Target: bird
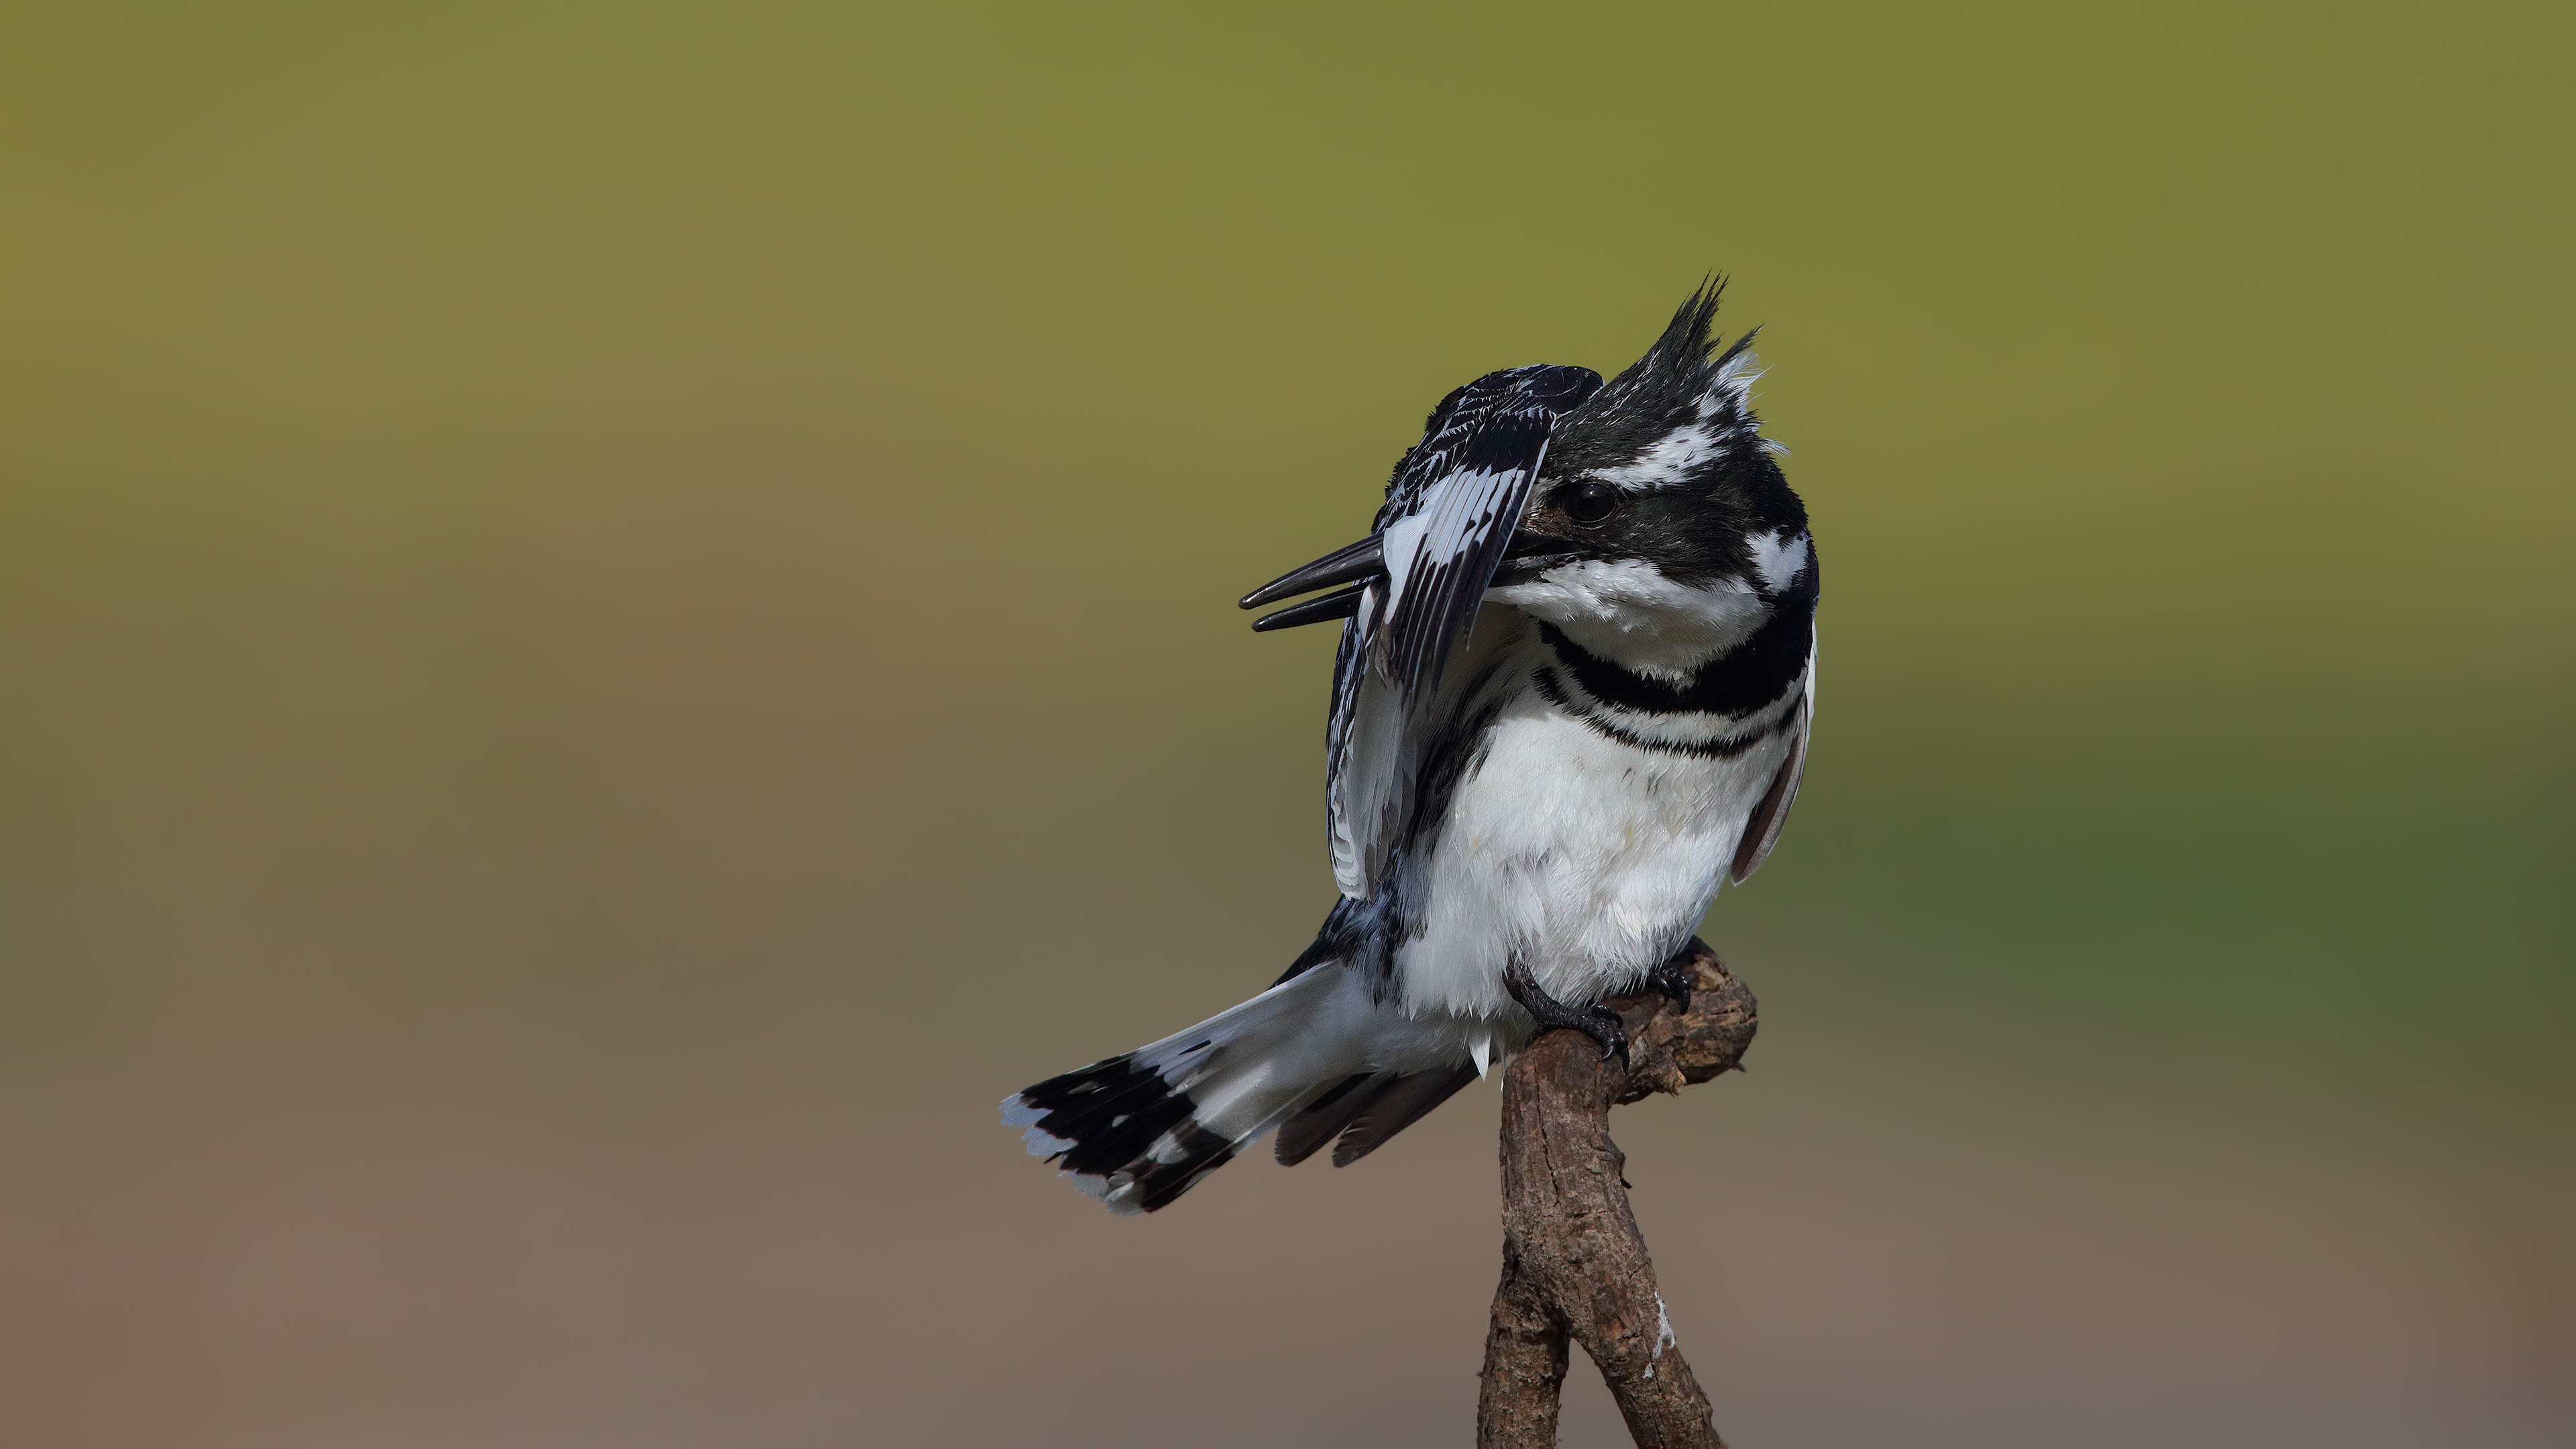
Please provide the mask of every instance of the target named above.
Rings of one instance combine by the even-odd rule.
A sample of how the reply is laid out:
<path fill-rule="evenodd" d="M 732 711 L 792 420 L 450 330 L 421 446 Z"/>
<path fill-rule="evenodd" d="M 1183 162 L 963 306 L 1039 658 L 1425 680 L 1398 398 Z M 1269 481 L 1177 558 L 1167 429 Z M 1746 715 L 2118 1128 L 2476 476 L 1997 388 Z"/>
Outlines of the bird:
<path fill-rule="evenodd" d="M 1608 382 L 1583 366 L 1520 366 L 1490 373 L 1447 394 L 1396 466 L 1368 536 L 1252 591 L 1246 610 L 1312 594 L 1253 623 L 1262 632 L 1342 620 L 1326 734 L 1328 846 L 1339 897 L 1311 943 L 1263 993 L 1178 1034 L 1025 1088 L 1002 1102 L 1002 1120 L 1082 1191 L 1120 1213 L 1157 1212 L 1274 1129 L 1276 1160 L 1292 1166 L 1330 1145 L 1337 1167 L 1362 1158 L 1548 1029 L 1572 1028 L 1624 1059 L 1626 1032 L 1603 998 L 1654 986 L 1687 1003 L 1691 938 L 1724 883 L 1749 878 L 1777 843 L 1804 773 L 1813 718 L 1819 565 L 1808 518 L 1751 406 L 1753 332 L 1722 346 L 1712 332 L 1725 282 L 1714 277 L 1694 289 L 1644 356 Z"/>

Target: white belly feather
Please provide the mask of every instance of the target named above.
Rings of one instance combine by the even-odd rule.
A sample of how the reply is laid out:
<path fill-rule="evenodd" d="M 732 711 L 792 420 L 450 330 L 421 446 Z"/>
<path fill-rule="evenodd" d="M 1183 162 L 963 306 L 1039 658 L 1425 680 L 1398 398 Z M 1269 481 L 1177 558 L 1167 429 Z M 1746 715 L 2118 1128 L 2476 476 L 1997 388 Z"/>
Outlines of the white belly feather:
<path fill-rule="evenodd" d="M 1733 758 L 1715 758 L 1622 744 L 1524 691 L 1497 721 L 1481 764 L 1457 783 L 1431 851 L 1404 869 L 1423 872 L 1416 898 L 1426 902 L 1423 932 L 1395 952 L 1395 979 L 1407 1015 L 1493 1017 L 1516 1011 L 1502 984 L 1503 967 L 1515 957 L 1528 965 L 1543 991 L 1561 1000 L 1584 1003 L 1626 988 L 1681 947 L 1707 912 L 1744 828 L 1791 747 L 1786 734 L 1775 734 Z"/>

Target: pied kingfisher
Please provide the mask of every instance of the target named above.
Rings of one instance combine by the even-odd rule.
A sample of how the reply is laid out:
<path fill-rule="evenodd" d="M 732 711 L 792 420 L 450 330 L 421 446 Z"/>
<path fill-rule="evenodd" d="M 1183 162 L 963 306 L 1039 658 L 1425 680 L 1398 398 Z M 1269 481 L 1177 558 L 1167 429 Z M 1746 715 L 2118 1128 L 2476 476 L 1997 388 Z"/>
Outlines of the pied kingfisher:
<path fill-rule="evenodd" d="M 1396 468 L 1370 536 L 1254 591 L 1244 607 L 1334 589 L 1256 621 L 1257 631 L 1344 618 L 1327 733 L 1329 848 L 1341 895 L 1312 945 L 1261 995 L 1162 1041 L 1029 1087 L 1004 1102 L 1004 1117 L 1081 1188 L 1121 1213 L 1159 1210 L 1274 1127 L 1278 1161 L 1295 1164 L 1337 1138 L 1333 1162 L 1348 1165 L 1424 1115 L 1542 1028 L 1574 1027 L 1621 1055 L 1625 1032 L 1601 999 L 1652 983 L 1683 992 L 1687 943 L 1725 879 L 1744 881 L 1771 851 L 1799 787 L 1812 718 L 1818 563 L 1806 516 L 1749 407 L 1750 335 L 1721 350 L 1711 338 L 1719 284 L 1695 292 L 1646 355 L 1609 383 L 1580 366 L 1527 366 L 1491 373 L 1447 395 Z"/>

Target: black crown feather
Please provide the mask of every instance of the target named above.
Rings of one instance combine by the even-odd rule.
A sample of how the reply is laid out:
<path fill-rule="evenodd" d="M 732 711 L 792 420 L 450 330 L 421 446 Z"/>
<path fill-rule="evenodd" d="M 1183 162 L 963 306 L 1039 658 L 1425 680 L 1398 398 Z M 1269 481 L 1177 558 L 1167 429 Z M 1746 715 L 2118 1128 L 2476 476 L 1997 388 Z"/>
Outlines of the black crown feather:
<path fill-rule="evenodd" d="M 1685 471 L 1695 472 L 1762 448 L 1758 420 L 1749 406 L 1748 388 L 1758 374 L 1750 347 L 1758 328 L 1720 348 L 1713 331 L 1725 282 L 1712 277 L 1683 302 L 1654 346 L 1589 400 L 1560 421 L 1548 471 L 1561 476 L 1634 467 L 1683 434 L 1699 434 L 1708 445 Z"/>

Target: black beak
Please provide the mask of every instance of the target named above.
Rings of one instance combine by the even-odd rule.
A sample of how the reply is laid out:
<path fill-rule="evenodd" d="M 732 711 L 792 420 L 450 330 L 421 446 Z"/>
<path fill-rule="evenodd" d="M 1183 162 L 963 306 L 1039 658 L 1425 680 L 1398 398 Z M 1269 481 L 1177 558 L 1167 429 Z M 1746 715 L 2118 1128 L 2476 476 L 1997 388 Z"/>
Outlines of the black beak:
<path fill-rule="evenodd" d="M 1384 569 L 1380 536 L 1374 534 L 1263 585 L 1240 600 L 1238 607 L 1249 610 L 1289 597 L 1352 582 L 1380 577 Z"/>
<path fill-rule="evenodd" d="M 1370 583 L 1364 581 L 1259 618 L 1253 624 L 1254 632 L 1264 632 L 1354 617 Z"/>
<path fill-rule="evenodd" d="M 1355 617 L 1368 585 L 1384 575 L 1381 536 L 1372 535 L 1267 583 L 1239 600 L 1239 607 L 1250 610 L 1289 597 L 1347 584 L 1335 591 L 1262 617 L 1253 623 L 1257 633 Z M 1499 587 L 1528 581 L 1550 569 L 1593 556 L 1575 541 L 1516 530 L 1489 587 Z"/>
<path fill-rule="evenodd" d="M 1504 587 L 1529 581 L 1551 569 L 1596 556 L 1594 552 L 1576 541 L 1522 530 L 1515 533 L 1488 587 Z"/>

